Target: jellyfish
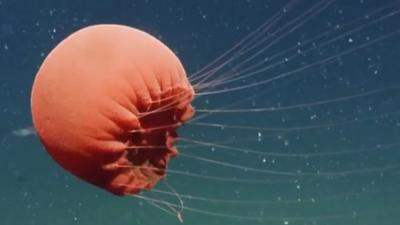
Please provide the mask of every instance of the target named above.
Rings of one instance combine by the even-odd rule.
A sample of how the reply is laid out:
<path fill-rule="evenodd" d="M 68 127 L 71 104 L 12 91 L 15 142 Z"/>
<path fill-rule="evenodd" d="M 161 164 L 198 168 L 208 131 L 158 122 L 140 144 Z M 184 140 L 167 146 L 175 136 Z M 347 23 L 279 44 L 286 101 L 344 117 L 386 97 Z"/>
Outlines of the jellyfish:
<path fill-rule="evenodd" d="M 398 80 L 379 77 L 384 63 L 377 52 L 380 46 L 390 47 L 392 43 L 398 43 L 398 29 L 393 26 L 398 19 L 400 10 L 397 2 L 385 3 L 367 12 L 356 13 L 350 18 L 332 20 L 324 18 L 334 11 L 341 18 L 343 5 L 337 6 L 334 1 L 323 0 L 312 2 L 288 1 L 258 27 L 213 60 L 193 73 L 189 72 L 184 84 L 190 87 L 172 96 L 169 103 L 155 103 L 151 100 L 149 106 L 138 109 L 144 119 L 129 124 L 140 124 L 148 118 L 149 125 L 129 127 L 128 139 L 121 138 L 123 144 L 146 137 L 148 131 L 157 133 L 162 141 L 158 144 L 148 141 L 118 148 L 130 153 L 128 164 L 105 167 L 106 171 L 140 171 L 151 176 L 151 181 L 142 186 L 128 182 L 114 173 L 106 180 L 113 185 L 104 188 L 114 193 L 136 197 L 183 221 L 183 213 L 214 218 L 219 224 L 221 219 L 240 224 L 244 221 L 284 224 L 316 224 L 320 221 L 347 223 L 354 221 L 367 221 L 371 215 L 391 215 L 398 207 L 399 198 L 384 199 L 396 207 L 388 207 L 376 199 L 383 199 L 383 193 L 395 193 L 398 186 L 399 159 L 398 124 Z M 178 155 L 166 165 L 134 163 L 139 150 L 168 152 L 166 158 Z M 182 118 L 171 112 L 168 121 L 158 121 L 166 111 L 185 108 Z M 98 81 L 94 75 L 82 86 L 76 86 L 75 93 L 86 90 L 90 83 Z M 79 133 L 78 129 L 64 130 L 47 135 L 59 135 L 63 132 Z M 109 120 L 115 111 L 101 110 Z M 186 96 L 182 108 L 178 107 L 181 95 Z M 105 183 L 88 180 L 103 189 Z M 115 93 L 109 88 L 101 89 L 114 97 Z M 174 130 L 184 123 L 178 137 Z M 98 71 L 108 63 L 109 59 L 94 70 Z M 91 101 L 103 101 L 96 94 Z M 95 116 L 90 108 L 86 118 Z M 195 106 L 196 115 L 192 115 L 191 103 Z M 50 114 L 57 118 L 64 111 Z M 158 56 L 152 55 L 147 58 L 156 60 Z M 62 97 L 56 101 L 71 101 Z M 94 126 L 93 134 L 101 130 Z M 54 140 L 62 145 L 68 142 Z M 179 148 L 179 152 L 173 148 L 174 143 Z M 84 126 L 87 119 L 77 125 Z M 111 34 L 113 40 L 119 35 Z M 37 125 L 39 137 L 42 135 Z M 80 143 L 88 143 L 86 138 Z M 146 139 L 155 141 L 151 136 Z M 107 84 L 114 86 L 111 80 Z M 80 99 L 77 93 L 74 99 Z"/>

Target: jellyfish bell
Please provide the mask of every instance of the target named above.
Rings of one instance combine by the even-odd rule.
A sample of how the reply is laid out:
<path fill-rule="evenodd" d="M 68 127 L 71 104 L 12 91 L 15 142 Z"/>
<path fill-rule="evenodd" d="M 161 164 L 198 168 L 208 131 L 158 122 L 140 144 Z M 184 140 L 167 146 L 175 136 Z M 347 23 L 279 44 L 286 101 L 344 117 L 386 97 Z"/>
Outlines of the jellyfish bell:
<path fill-rule="evenodd" d="M 150 189 L 161 179 L 165 178 L 168 160 L 178 153 L 174 146 L 177 136 L 175 130 L 184 122 L 191 118 L 194 111 L 191 104 L 194 94 L 183 67 L 176 55 L 166 46 L 157 39 L 146 33 L 130 27 L 119 25 L 94 25 L 77 31 L 58 44 L 45 59 L 37 74 L 32 88 L 31 105 L 34 125 L 41 140 L 49 154 L 65 169 L 82 179 L 117 195 L 134 194 L 144 189 Z"/>

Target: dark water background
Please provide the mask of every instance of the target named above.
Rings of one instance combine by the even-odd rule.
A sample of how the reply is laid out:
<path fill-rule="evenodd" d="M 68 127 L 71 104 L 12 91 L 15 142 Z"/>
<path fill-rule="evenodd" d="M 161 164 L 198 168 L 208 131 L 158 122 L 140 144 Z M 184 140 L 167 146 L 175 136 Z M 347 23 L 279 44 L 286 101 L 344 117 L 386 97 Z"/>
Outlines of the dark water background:
<path fill-rule="evenodd" d="M 327 46 L 319 48 L 295 61 L 288 62 L 251 78 L 227 85 L 219 86 L 215 90 L 243 85 L 269 78 L 331 56 L 335 59 L 331 64 L 322 63 L 275 82 L 240 91 L 204 96 L 194 102 L 197 109 L 216 109 L 222 107 L 248 109 L 264 107 L 283 107 L 359 94 L 378 89 L 387 90 L 372 95 L 320 105 L 268 112 L 216 113 L 195 122 L 219 123 L 228 126 L 215 128 L 189 124 L 179 131 L 182 137 L 260 151 L 296 154 L 349 151 L 353 153 L 314 157 L 284 157 L 245 153 L 207 146 L 192 146 L 188 143 L 180 142 L 182 152 L 213 160 L 260 170 L 286 171 L 296 175 L 282 176 L 218 165 L 181 156 L 171 161 L 171 169 L 209 176 L 243 179 L 239 182 L 226 182 L 171 173 L 167 182 L 181 194 L 205 197 L 206 201 L 184 199 L 186 207 L 207 211 L 208 215 L 184 209 L 183 216 L 186 224 L 350 224 L 355 225 L 400 224 L 399 140 L 400 128 L 399 114 L 400 56 L 400 35 L 395 34 L 349 54 L 342 54 L 347 50 L 400 30 L 400 15 L 394 15 Z M 73 31 L 92 24 L 105 23 L 125 24 L 147 31 L 160 39 L 178 54 L 189 74 L 194 73 L 260 25 L 283 6 L 282 1 L 230 1 L 226 0 L 198 1 L 149 0 L 145 1 L 24 1 L 2 0 L 0 4 L 0 185 L 0 224 L 8 225 L 115 224 L 178 224 L 178 219 L 141 200 L 130 197 L 116 197 L 83 182 L 63 171 L 50 158 L 34 135 L 16 135 L 14 131 L 31 126 L 30 105 L 30 92 L 35 73 L 46 55 L 55 45 Z M 255 60 L 274 54 L 300 41 L 308 40 L 338 24 L 346 24 L 375 10 L 386 6 L 389 12 L 400 10 L 400 5 L 391 0 L 338 0 L 330 6 Z M 318 2 L 304 0 L 285 16 L 274 29 L 284 26 L 295 15 L 305 11 Z M 175 198 L 147 192 L 146 196 L 178 203 Z M 353 171 L 347 176 L 325 176 L 324 172 L 336 172 Z M 325 40 L 337 37 L 345 32 L 340 30 L 327 36 Z M 228 125 L 257 127 L 261 129 L 236 129 Z M 355 24 L 353 28 L 361 27 L 369 22 L 367 18 Z M 156 189 L 169 190 L 162 183 Z M 237 201 L 221 203 L 212 199 Z M 257 204 L 250 201 L 266 201 Z M 390 15 L 384 12 L 379 16 Z M 261 128 L 280 128 L 268 130 Z"/>

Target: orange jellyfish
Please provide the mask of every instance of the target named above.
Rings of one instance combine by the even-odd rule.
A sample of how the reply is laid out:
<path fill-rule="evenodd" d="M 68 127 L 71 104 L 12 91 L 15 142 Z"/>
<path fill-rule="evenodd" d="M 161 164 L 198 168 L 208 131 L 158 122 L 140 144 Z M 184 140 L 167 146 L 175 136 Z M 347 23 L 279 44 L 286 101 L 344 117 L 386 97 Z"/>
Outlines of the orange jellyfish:
<path fill-rule="evenodd" d="M 130 27 L 119 25 L 96 25 L 85 28 L 74 33 L 61 42 L 45 59 L 36 76 L 32 90 L 31 105 L 34 125 L 44 146 L 57 163 L 76 176 L 92 184 L 118 195 L 131 194 L 150 189 L 161 179 L 165 178 L 168 160 L 178 153 L 173 144 L 177 139 L 176 129 L 193 115 L 194 111 L 191 104 L 194 95 L 194 91 L 187 78 L 184 68 L 174 53 L 160 41 L 146 33 Z"/>

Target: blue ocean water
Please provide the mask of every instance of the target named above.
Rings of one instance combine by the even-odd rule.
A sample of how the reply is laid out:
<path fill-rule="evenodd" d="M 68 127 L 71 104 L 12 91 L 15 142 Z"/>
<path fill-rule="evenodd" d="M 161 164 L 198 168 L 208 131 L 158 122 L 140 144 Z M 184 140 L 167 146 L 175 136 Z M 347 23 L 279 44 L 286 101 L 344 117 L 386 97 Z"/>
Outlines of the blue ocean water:
<path fill-rule="evenodd" d="M 171 0 L 121 1 L 22 1 L 0 0 L 0 104 L 0 139 L 0 224 L 8 225 L 109 224 L 179 224 L 178 212 L 186 224 L 306 224 L 353 225 L 398 224 L 400 208 L 399 179 L 400 90 L 399 65 L 400 51 L 400 3 L 395 0 L 355 0 L 269 1 L 264 0 L 226 1 L 175 1 Z M 49 157 L 31 128 L 30 92 L 35 73 L 49 51 L 69 34 L 86 26 L 101 23 L 124 24 L 144 30 L 166 43 L 180 58 L 198 94 L 193 103 L 197 110 L 194 119 L 178 131 L 182 139 L 178 145 L 181 155 L 171 160 L 167 180 L 156 186 L 154 191 L 143 193 L 148 199 L 133 197 L 118 197 L 83 182 L 63 170 Z M 202 70 L 208 64 L 226 52 L 224 57 Z M 195 78 L 209 71 L 206 81 Z M 183 206 L 170 187 L 176 190 L 182 200 Z M 237 48 L 227 51 L 238 43 Z"/>

